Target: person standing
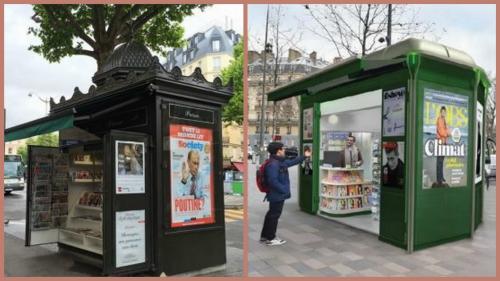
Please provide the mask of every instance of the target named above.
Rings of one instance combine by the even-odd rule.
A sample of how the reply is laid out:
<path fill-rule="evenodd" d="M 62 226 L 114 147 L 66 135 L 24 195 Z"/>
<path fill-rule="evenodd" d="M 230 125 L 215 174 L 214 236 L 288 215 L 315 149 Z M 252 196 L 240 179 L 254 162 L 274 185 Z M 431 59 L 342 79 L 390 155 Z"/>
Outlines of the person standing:
<path fill-rule="evenodd" d="M 276 238 L 276 233 L 278 222 L 282 212 L 285 200 L 289 199 L 291 197 L 290 188 L 290 183 L 288 171 L 289 167 L 296 165 L 302 162 L 306 157 L 310 157 L 310 151 L 305 151 L 303 156 L 299 156 L 292 159 L 286 159 L 284 145 L 279 142 L 272 142 L 268 145 L 267 150 L 270 154 L 270 161 L 265 168 L 264 176 L 270 191 L 266 195 L 265 199 L 269 202 L 269 209 L 265 216 L 261 233 L 261 237 L 260 241 L 269 246 L 280 245 L 286 243 L 286 241 L 277 237 Z"/>
<path fill-rule="evenodd" d="M 440 114 L 437 119 L 436 124 L 436 137 L 440 144 L 446 144 L 447 138 L 451 135 L 447 127 L 446 116 L 446 107 L 442 106 L 440 109 Z M 437 156 L 436 169 L 436 177 L 437 185 L 440 186 L 446 185 L 446 181 L 444 177 L 444 171 L 443 173 L 444 165 L 444 156 Z"/>
<path fill-rule="evenodd" d="M 345 167 L 353 168 L 361 166 L 363 163 L 363 159 L 360 151 L 358 147 L 355 145 L 356 139 L 350 132 L 346 140 L 346 146 L 344 150 L 344 157 L 342 160 L 344 161 L 342 166 Z"/>

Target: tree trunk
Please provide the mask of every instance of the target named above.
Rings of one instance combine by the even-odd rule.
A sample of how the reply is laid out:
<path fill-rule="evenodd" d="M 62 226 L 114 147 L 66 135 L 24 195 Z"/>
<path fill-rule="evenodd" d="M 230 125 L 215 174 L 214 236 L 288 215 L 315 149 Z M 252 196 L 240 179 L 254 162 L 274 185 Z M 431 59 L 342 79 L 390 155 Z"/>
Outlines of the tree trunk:
<path fill-rule="evenodd" d="M 110 57 L 114 50 L 113 44 L 102 44 L 97 52 L 98 56 L 96 60 L 97 60 L 97 67 L 98 67 L 97 71 L 101 71 L 102 68 L 107 61 L 109 57 Z"/>

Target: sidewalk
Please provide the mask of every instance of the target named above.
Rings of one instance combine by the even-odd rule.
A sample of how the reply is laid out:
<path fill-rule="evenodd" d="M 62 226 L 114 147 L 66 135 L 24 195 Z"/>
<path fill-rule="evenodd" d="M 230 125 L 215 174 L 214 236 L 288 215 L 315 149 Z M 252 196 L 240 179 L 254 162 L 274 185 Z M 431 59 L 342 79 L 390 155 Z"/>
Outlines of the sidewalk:
<path fill-rule="evenodd" d="M 495 183 L 491 184 L 489 189 L 485 194 L 485 203 L 483 223 L 475 233 L 473 240 L 467 239 L 442 245 L 408 254 L 403 250 L 378 240 L 377 236 L 313 215 L 308 214 L 300 211 L 297 202 L 297 168 L 290 169 L 290 177 L 292 184 L 292 199 L 287 201 L 278 228 L 278 235 L 288 241 L 285 245 L 270 247 L 259 243 L 260 233 L 264 216 L 268 206 L 262 202 L 263 194 L 259 192 L 255 186 L 255 165 L 249 165 L 249 276 L 421 276 L 496 276 L 496 190 Z"/>
<path fill-rule="evenodd" d="M 244 197 L 240 195 L 225 194 L 224 197 L 224 201 L 225 209 L 242 209 L 243 207 L 243 203 Z"/>

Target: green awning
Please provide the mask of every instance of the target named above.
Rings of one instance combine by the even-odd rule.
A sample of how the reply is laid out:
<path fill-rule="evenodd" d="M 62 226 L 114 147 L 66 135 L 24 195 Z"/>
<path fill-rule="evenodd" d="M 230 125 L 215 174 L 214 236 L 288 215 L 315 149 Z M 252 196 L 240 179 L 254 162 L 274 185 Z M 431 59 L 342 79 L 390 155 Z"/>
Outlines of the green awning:
<path fill-rule="evenodd" d="M 72 113 L 71 115 L 57 116 L 49 116 L 35 120 L 30 122 L 6 129 L 5 132 L 5 142 L 28 138 L 34 136 L 49 133 L 63 129 L 69 128 L 73 127 L 73 123 L 74 117 Z"/>

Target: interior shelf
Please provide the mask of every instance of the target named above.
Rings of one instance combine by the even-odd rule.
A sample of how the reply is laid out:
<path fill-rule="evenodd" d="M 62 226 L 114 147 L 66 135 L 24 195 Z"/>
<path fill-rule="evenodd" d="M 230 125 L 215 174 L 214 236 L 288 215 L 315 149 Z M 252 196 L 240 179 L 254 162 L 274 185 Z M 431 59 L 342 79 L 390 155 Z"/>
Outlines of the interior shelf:
<path fill-rule="evenodd" d="M 96 207 L 84 205 L 78 204 L 77 203 L 76 207 L 81 209 L 92 210 L 102 212 L 102 208 L 100 207 Z"/>

